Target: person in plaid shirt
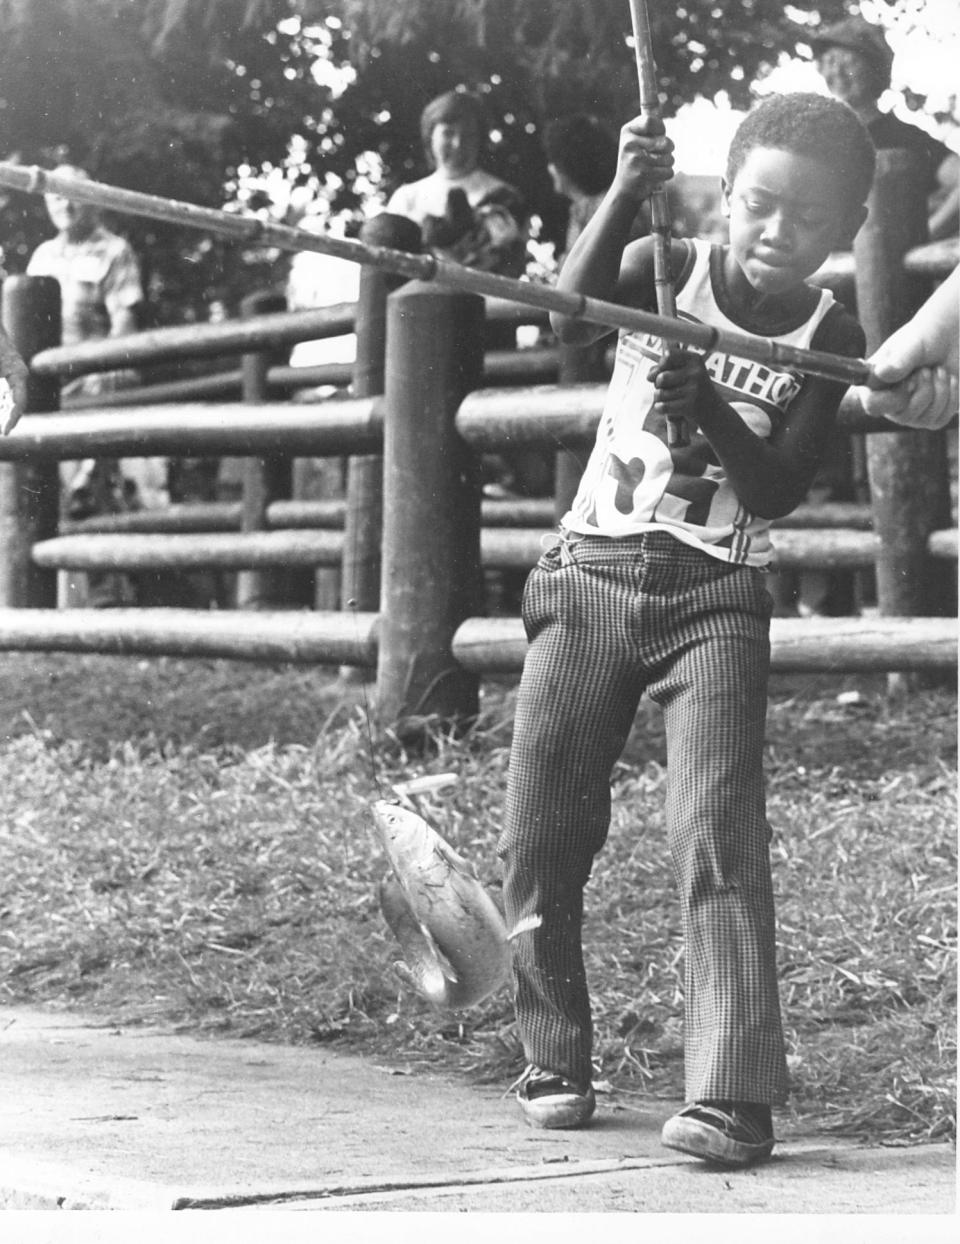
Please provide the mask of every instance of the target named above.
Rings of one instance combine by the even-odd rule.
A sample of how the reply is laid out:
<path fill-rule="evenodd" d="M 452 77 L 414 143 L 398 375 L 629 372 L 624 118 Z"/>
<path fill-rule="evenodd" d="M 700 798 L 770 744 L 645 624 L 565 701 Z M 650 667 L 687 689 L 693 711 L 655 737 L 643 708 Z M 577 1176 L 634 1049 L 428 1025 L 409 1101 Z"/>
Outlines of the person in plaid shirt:
<path fill-rule="evenodd" d="M 73 201 L 60 194 L 51 193 L 44 196 L 48 214 L 57 231 L 56 236 L 36 247 L 27 265 L 27 275 L 54 277 L 60 283 L 62 314 L 62 344 L 69 345 L 138 331 L 136 309 L 144 298 L 139 263 L 129 243 L 102 225 L 98 208 L 90 204 Z M 71 383 L 63 392 L 102 392 L 106 388 L 118 387 L 118 380 L 95 375 Z M 88 176 L 84 170 L 70 165 L 62 165 L 53 170 L 55 175 L 84 180 Z"/>
<path fill-rule="evenodd" d="M 28 260 L 26 275 L 53 277 L 61 287 L 62 344 L 69 345 L 137 332 L 137 308 L 144 298 L 139 262 L 129 242 L 103 226 L 97 206 L 74 201 L 56 192 L 44 196 L 48 215 L 58 234 L 38 246 Z M 66 516 L 76 519 L 139 507 L 138 479 L 147 479 L 149 459 L 134 459 L 122 464 L 117 459 L 103 458 L 61 464 Z M 123 605 L 136 603 L 132 577 L 110 572 L 64 576 L 60 579 L 70 604 Z M 138 374 L 130 369 L 91 374 L 68 381 L 61 390 L 62 396 L 97 395 L 136 384 Z M 87 180 L 87 171 L 64 163 L 52 171 L 59 176 Z"/>

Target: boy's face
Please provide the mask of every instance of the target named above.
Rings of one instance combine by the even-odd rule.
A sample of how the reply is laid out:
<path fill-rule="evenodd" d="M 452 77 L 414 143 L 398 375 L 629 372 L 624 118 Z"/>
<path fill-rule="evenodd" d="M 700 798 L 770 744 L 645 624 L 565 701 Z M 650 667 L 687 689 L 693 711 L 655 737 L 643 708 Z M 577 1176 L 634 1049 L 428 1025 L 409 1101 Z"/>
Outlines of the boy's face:
<path fill-rule="evenodd" d="M 776 148 L 756 147 L 748 153 L 731 186 L 724 181 L 722 207 L 729 219 L 730 253 L 748 282 L 759 294 L 776 295 L 791 291 L 819 268 L 831 251 L 848 243 L 865 215 L 864 209 L 850 217 L 836 173 L 816 159 Z"/>
<path fill-rule="evenodd" d="M 432 155 L 437 169 L 450 177 L 464 176 L 476 167 L 479 145 L 479 137 L 474 126 L 460 122 L 440 122 L 432 128 L 430 146 Z"/>

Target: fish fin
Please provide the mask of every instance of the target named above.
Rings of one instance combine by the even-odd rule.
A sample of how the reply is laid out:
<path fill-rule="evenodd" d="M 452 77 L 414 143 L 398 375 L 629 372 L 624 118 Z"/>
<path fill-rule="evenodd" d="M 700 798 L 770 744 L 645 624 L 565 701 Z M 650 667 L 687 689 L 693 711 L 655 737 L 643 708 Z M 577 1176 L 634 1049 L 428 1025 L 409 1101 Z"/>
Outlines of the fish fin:
<path fill-rule="evenodd" d="M 387 923 L 399 942 L 407 958 L 414 960 L 422 975 L 457 983 L 459 979 L 455 970 L 440 948 L 430 930 L 417 917 L 402 885 L 392 873 L 388 873 L 380 882 L 379 891 L 380 906 Z M 434 990 L 425 990 L 419 982 L 417 969 L 404 964 L 408 976 L 403 977 L 418 991 L 432 997 Z"/>
<path fill-rule="evenodd" d="M 455 871 L 474 880 L 479 880 L 478 872 L 475 865 L 457 852 L 454 848 L 439 835 L 436 835 L 436 841 L 433 848 L 439 856 Z"/>
<path fill-rule="evenodd" d="M 523 933 L 531 931 L 541 927 L 542 923 L 542 916 L 537 914 L 521 918 L 514 927 L 507 934 L 507 940 L 512 941 Z"/>
<path fill-rule="evenodd" d="M 420 930 L 426 942 L 430 952 L 443 976 L 452 983 L 458 983 L 459 977 L 449 960 L 441 950 L 435 939 L 426 926 L 421 923 Z"/>

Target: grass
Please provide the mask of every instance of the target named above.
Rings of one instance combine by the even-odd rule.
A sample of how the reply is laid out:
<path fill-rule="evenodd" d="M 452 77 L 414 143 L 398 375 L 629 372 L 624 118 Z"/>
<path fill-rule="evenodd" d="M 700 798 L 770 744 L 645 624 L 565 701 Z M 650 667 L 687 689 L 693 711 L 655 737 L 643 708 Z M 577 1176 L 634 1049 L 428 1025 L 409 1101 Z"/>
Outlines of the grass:
<path fill-rule="evenodd" d="M 514 692 L 511 680 L 486 685 L 481 720 L 466 740 L 436 732 L 430 757 L 412 756 L 392 739 L 379 740 L 373 777 L 361 689 L 317 670 L 214 661 L 7 654 L 0 656 L 0 1003 L 83 1010 L 124 1025 L 161 1023 L 191 1033 L 330 1044 L 396 1063 L 505 1083 L 523 1064 L 507 990 L 467 1014 L 442 1014 L 399 987 L 390 967 L 396 951 L 373 894 L 385 864 L 370 829 L 368 808 L 378 788 L 423 772 L 455 771 L 460 781 L 427 807 L 430 821 L 497 887 L 495 848 L 504 791 Z M 940 688 L 889 701 L 882 679 L 775 679 L 768 721 L 769 808 L 779 920 L 779 960 L 793 1093 L 781 1132 L 825 1130 L 896 1145 L 955 1137 L 956 889 L 956 696 Z M 682 1097 L 680 923 L 663 834 L 664 742 L 658 713 L 645 704 L 615 776 L 611 835 L 588 888 L 585 938 L 595 1006 L 597 1071 L 622 1096 Z"/>

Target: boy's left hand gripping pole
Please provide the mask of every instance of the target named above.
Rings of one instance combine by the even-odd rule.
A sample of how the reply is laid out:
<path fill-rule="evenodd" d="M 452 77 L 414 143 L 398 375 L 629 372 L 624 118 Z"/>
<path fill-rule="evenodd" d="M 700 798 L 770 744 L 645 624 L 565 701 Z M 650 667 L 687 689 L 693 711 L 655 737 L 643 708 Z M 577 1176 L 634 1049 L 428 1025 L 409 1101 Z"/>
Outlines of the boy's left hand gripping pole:
<path fill-rule="evenodd" d="M 650 200 L 654 249 L 655 283 L 658 314 L 672 318 L 677 317 L 670 261 L 671 231 L 671 219 L 666 189 L 660 187 L 651 194 Z M 641 116 L 661 120 L 655 61 L 653 56 L 652 37 L 646 0 L 630 0 L 630 6 L 640 93 Z M 677 416 L 667 419 L 667 443 L 672 447 L 681 447 L 690 444 L 686 422 L 682 417 Z M 669 342 L 663 341 L 664 354 L 669 350 Z"/>

